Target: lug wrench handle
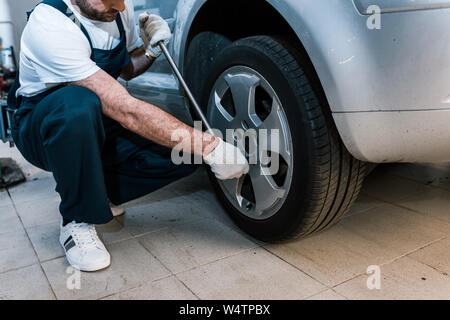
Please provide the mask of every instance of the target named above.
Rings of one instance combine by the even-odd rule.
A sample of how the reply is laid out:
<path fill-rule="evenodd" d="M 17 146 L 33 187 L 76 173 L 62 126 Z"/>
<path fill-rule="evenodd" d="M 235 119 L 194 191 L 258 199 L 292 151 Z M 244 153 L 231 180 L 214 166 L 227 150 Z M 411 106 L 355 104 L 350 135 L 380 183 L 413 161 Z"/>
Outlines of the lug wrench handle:
<path fill-rule="evenodd" d="M 212 135 L 215 135 L 209 123 L 193 95 L 185 81 L 182 76 L 175 62 L 169 52 L 165 44 L 161 41 L 158 45 L 159 45 L 166 58 L 173 70 L 175 74 L 180 82 L 188 97 L 191 102 L 192 103 L 197 114 L 201 119 L 207 129 L 207 132 Z"/>

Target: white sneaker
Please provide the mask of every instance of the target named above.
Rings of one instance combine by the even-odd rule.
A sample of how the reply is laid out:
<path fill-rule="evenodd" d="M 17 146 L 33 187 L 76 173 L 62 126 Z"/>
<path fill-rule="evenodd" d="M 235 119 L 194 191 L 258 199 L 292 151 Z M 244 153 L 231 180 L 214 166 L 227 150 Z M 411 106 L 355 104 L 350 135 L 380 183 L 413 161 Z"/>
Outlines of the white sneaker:
<path fill-rule="evenodd" d="M 109 267 L 111 258 L 109 253 L 100 239 L 99 239 L 94 226 L 86 223 L 78 223 L 72 222 L 64 226 L 61 221 L 60 230 L 60 242 L 64 249 L 66 254 L 66 257 L 71 266 L 82 271 L 97 271 Z"/>

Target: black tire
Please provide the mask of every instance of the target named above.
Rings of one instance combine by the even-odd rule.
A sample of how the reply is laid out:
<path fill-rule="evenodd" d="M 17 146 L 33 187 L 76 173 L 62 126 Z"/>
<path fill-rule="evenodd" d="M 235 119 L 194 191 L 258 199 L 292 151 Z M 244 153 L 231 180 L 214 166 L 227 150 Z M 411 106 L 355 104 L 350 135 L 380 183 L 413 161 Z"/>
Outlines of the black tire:
<path fill-rule="evenodd" d="M 227 199 L 214 177 L 210 174 L 217 196 L 226 209 L 233 221 L 243 230 L 259 240 L 273 242 L 298 237 L 304 237 L 325 229 L 336 223 L 349 209 L 358 196 L 365 174 L 365 164 L 350 155 L 341 141 L 319 83 L 310 74 L 306 75 L 304 63 L 299 52 L 287 42 L 268 36 L 254 36 L 239 40 L 226 47 L 216 58 L 203 91 L 203 106 L 207 105 L 209 96 L 216 80 L 224 71 L 233 66 L 245 66 L 255 70 L 267 79 L 276 92 L 282 104 L 289 123 L 294 149 L 294 164 L 292 181 L 289 193 L 283 204 L 276 214 L 265 220 L 254 220 L 239 212 Z"/>

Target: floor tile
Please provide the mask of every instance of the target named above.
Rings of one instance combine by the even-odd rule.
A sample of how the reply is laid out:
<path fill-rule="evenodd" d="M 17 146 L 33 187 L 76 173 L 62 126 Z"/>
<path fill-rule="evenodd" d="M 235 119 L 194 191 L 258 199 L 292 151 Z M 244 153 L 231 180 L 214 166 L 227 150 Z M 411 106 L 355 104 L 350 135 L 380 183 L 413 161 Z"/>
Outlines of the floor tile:
<path fill-rule="evenodd" d="M 377 174 L 381 171 L 377 170 L 366 178 L 361 192 L 379 200 L 390 202 L 395 202 L 411 196 L 421 194 L 428 191 L 432 188 L 422 183 L 393 175 L 385 174 Z"/>
<path fill-rule="evenodd" d="M 16 160 L 29 180 L 10 189 L 12 200 L 6 190 L 0 190 L 0 299 L 52 299 L 56 297 L 63 299 L 297 299 L 323 300 L 347 299 L 450 299 L 450 162 L 431 164 L 381 164 L 367 178 L 360 196 L 344 219 L 331 229 L 306 239 L 271 245 L 260 243 L 244 233 L 233 223 L 217 199 L 205 169 L 201 167 L 193 174 L 153 193 L 125 204 L 127 213 L 105 225 L 97 226 L 97 230 L 112 255 L 112 266 L 96 273 L 81 273 L 81 290 L 69 290 L 66 285 L 71 276 L 67 271 L 68 264 L 59 243 L 60 201 L 52 175 L 29 164 L 15 148 L 11 149 L 0 142 L 0 157 L 11 157 Z M 366 282 L 369 276 L 366 271 L 369 265 L 379 265 L 381 269 L 381 290 L 368 290 Z M 37 262 L 42 261 L 44 273 Z"/>
<path fill-rule="evenodd" d="M 450 191 L 443 189 L 436 188 L 425 193 L 404 199 L 395 203 L 399 205 L 422 213 L 427 216 L 431 217 L 450 223 Z"/>
<path fill-rule="evenodd" d="M 376 174 L 390 174 L 405 178 L 419 182 L 428 185 L 434 185 L 439 184 L 439 180 L 447 180 L 450 176 L 450 162 L 444 162 L 440 163 L 401 163 L 385 164 L 379 165 L 377 169 Z"/>
<path fill-rule="evenodd" d="M 191 194 L 190 197 L 194 200 L 197 205 L 191 209 L 196 213 L 210 219 L 216 220 L 232 228 L 237 231 L 239 230 L 238 228 L 231 219 L 226 211 L 217 198 L 213 190 L 202 190 Z"/>
<path fill-rule="evenodd" d="M 390 261 L 399 255 L 396 252 L 348 229 L 344 223 L 348 218 L 332 228 L 326 231 L 308 238 L 288 242 L 284 244 L 275 244 L 266 246 L 267 249 L 304 272 L 328 286 L 333 286 L 366 272 L 368 266 L 375 264 L 381 264 Z"/>
<path fill-rule="evenodd" d="M 176 277 L 172 276 L 167 278 L 147 283 L 139 287 L 135 288 L 106 297 L 105 300 L 197 300 L 194 294 L 187 289 Z"/>
<path fill-rule="evenodd" d="M 347 300 L 346 298 L 334 291 L 330 289 L 315 295 L 307 299 L 308 300 Z"/>
<path fill-rule="evenodd" d="M 44 179 L 32 181 L 27 181 L 27 182 L 13 187 L 9 189 L 12 199 L 15 204 L 21 204 L 19 203 L 47 199 L 45 200 L 53 199 L 59 199 L 59 195 L 55 191 L 56 184 L 53 178 L 47 178 L 49 179 Z"/>
<path fill-rule="evenodd" d="M 47 179 L 53 179 L 53 176 L 51 172 L 47 172 L 36 167 L 30 164 L 25 165 L 21 165 L 19 162 L 19 165 L 27 180 L 29 181 L 33 181 Z"/>
<path fill-rule="evenodd" d="M 353 215 L 341 222 L 346 229 L 369 241 L 396 252 L 399 254 L 404 254 L 421 247 L 431 242 L 442 238 L 449 234 L 450 230 L 450 224 L 434 218 L 413 211 L 388 204 L 369 210 L 359 215 Z"/>
<path fill-rule="evenodd" d="M 0 204 L 0 234 L 19 230 L 22 230 L 23 228 L 19 218 L 16 213 L 15 209 L 12 205 L 2 206 Z"/>
<path fill-rule="evenodd" d="M 28 233 L 31 241 L 41 262 L 44 261 L 54 259 L 65 255 L 64 251 L 59 242 L 59 222 L 55 222 L 51 223 L 27 228 Z"/>
<path fill-rule="evenodd" d="M 36 300 L 51 300 L 55 298 L 42 271 L 40 266 L 36 264 L 22 269 L 15 270 L 0 274 L 0 300 L 27 300 L 31 299 Z"/>
<path fill-rule="evenodd" d="M 386 203 L 381 201 L 364 194 L 360 194 L 358 198 L 344 217 L 348 217 L 354 214 L 356 214 L 367 211 L 368 210 L 385 204 Z"/>
<path fill-rule="evenodd" d="M 157 232 L 153 232 L 139 239 L 140 243 L 144 246 L 173 273 L 178 273 L 192 268 L 199 265 L 206 264 L 256 246 L 256 244 L 243 237 L 239 234 L 218 222 L 210 220 L 203 220 L 171 227 Z"/>
<path fill-rule="evenodd" d="M 24 230 L 23 229 L 19 231 L 14 231 L 0 234 L 0 273 L 15 269 L 21 268 L 27 266 L 37 263 L 37 258 L 32 247 L 30 242 Z"/>
<path fill-rule="evenodd" d="M 318 282 L 269 253 L 263 249 L 257 248 L 194 269 L 177 275 L 178 278 L 185 284 L 201 299 L 289 299 L 302 299 L 323 291 L 326 287 Z"/>
<path fill-rule="evenodd" d="M 24 226 L 29 227 L 37 226 L 54 222 L 61 222 L 61 215 L 59 211 L 60 199 L 55 197 L 51 198 L 45 198 L 22 202 L 16 203 L 15 206 Z"/>
<path fill-rule="evenodd" d="M 368 289 L 367 283 L 369 275 L 363 275 L 342 284 L 334 288 L 335 291 L 349 299 L 397 299 L 433 299 L 450 299 L 450 278 L 441 274 L 433 269 L 408 257 L 404 257 L 386 265 L 380 267 L 381 276 L 380 277 L 380 289 Z"/>
<path fill-rule="evenodd" d="M 429 266 L 440 272 L 444 275 L 450 276 L 450 237 L 445 239 L 441 240 L 412 253 L 408 256 L 413 259 Z"/>
<path fill-rule="evenodd" d="M 196 220 L 202 218 L 201 214 L 193 209 L 197 204 L 186 196 L 177 196 L 168 200 L 158 201 L 144 205 L 128 208 L 125 215 L 117 218 L 117 220 L 124 226 L 125 230 L 135 236 L 141 235 L 168 227 L 175 224 L 180 224 Z"/>
<path fill-rule="evenodd" d="M 165 201 L 170 201 L 181 196 L 172 190 L 172 185 L 167 186 L 140 198 L 133 200 L 120 206 L 126 209 L 151 205 L 158 202 Z"/>
<path fill-rule="evenodd" d="M 387 167 L 383 167 L 383 171 L 389 170 L 392 174 L 413 180 L 429 185 L 450 190 L 450 162 L 440 162 L 438 163 L 419 163 L 397 164 L 391 164 Z"/>
<path fill-rule="evenodd" d="M 131 239 L 133 236 L 115 219 L 106 224 L 100 225 L 96 225 L 96 229 L 99 236 L 101 240 L 105 243 L 109 244 L 122 241 Z"/>
<path fill-rule="evenodd" d="M 67 280 L 73 275 L 65 272 L 72 270 L 67 262 L 65 257 L 43 263 L 43 268 L 58 299 L 98 299 L 125 290 L 130 289 L 144 283 L 170 275 L 170 272 L 166 269 L 143 247 L 139 244 L 135 239 L 115 243 L 107 246 L 112 258 L 110 267 L 106 269 L 96 272 L 81 272 L 80 289 L 69 290 L 67 287 Z"/>
<path fill-rule="evenodd" d="M 0 212 L 2 212 L 2 207 L 7 206 L 13 205 L 12 204 L 12 202 L 6 190 L 7 189 L 0 189 Z"/>
<path fill-rule="evenodd" d="M 394 206 L 387 204 L 368 210 L 363 213 L 350 216 L 329 230 L 306 239 L 289 242 L 285 244 L 266 246 L 269 250 L 327 285 L 333 286 L 366 272 L 368 266 L 376 264 L 382 264 L 445 236 L 450 226 L 438 220 Z"/>

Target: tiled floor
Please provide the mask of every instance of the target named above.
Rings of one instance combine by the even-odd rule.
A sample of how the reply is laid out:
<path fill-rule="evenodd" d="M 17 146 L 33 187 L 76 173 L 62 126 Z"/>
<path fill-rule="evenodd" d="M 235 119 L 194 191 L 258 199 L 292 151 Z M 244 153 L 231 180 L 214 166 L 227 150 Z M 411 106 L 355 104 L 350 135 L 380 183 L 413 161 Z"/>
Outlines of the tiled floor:
<path fill-rule="evenodd" d="M 79 288 L 70 289 L 76 275 L 69 267 L 58 242 L 59 202 L 52 176 L 28 164 L 16 150 L 0 143 L 0 157 L 12 157 L 17 160 L 27 175 L 28 182 L 0 192 L 0 299 L 250 299 L 450 299 L 450 163 L 436 164 L 403 164 L 381 165 L 366 179 L 361 196 L 349 213 L 339 224 L 327 231 L 309 238 L 281 244 L 263 244 L 249 237 L 234 226 L 216 200 L 204 171 L 200 170 L 190 177 L 126 205 L 127 214 L 97 229 L 112 255 L 112 264 L 108 269 L 94 273 L 80 273 Z M 367 284 L 373 275 L 366 274 L 368 267 L 376 265 L 380 271 L 380 289 L 369 290 Z"/>

